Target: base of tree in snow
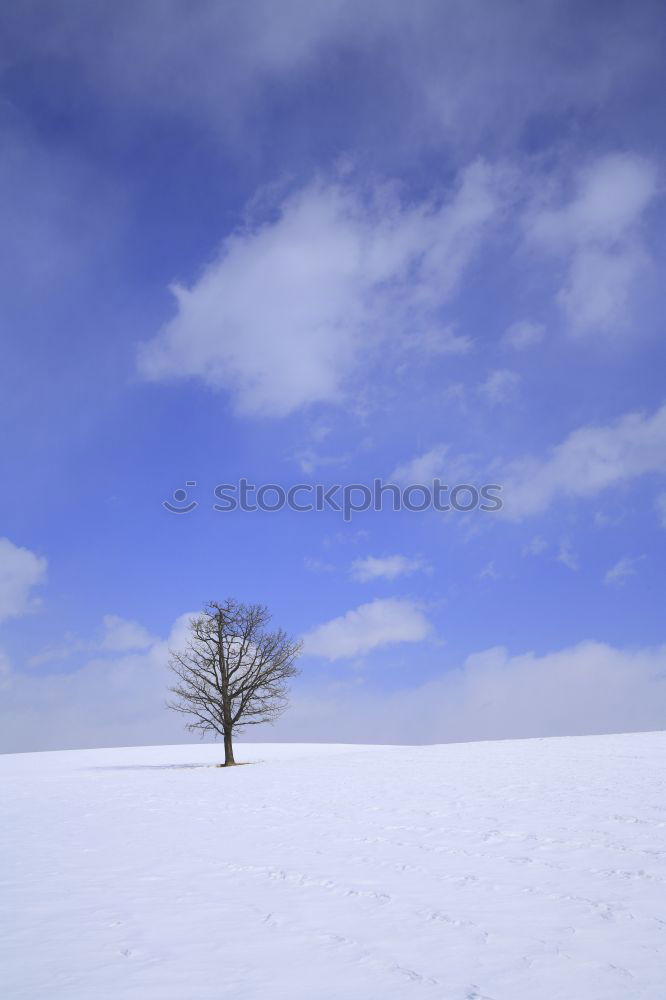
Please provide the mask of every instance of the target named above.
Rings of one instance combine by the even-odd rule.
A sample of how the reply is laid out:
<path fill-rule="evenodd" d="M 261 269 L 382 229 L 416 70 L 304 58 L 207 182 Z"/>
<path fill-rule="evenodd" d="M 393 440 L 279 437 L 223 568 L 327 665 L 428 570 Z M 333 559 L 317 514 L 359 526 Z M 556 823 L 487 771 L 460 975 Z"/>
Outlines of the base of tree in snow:
<path fill-rule="evenodd" d="M 465 1000 L 663 1000 L 666 963 L 666 733 L 417 747 L 238 744 L 237 758 L 254 766 L 219 769 L 220 745 L 117 749 L 14 755 L 0 758 L 4 820 L 0 834 L 4 881 L 1 934 L 3 995 L 14 1000 L 195 1000 L 402 1000 L 409 996 Z"/>

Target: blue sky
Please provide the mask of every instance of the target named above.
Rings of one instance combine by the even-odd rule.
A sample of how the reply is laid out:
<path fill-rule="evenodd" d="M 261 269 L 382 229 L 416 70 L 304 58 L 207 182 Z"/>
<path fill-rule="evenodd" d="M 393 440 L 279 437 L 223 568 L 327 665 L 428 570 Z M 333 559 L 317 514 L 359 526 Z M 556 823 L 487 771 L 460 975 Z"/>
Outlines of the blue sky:
<path fill-rule="evenodd" d="M 128 6 L 88 3 L 18 5 L 3 12 L 0 121 L 2 407 L 4 488 L 0 500 L 0 653 L 4 750 L 182 741 L 181 721 L 164 710 L 169 645 L 182 641 L 185 617 L 209 599 L 230 596 L 269 604 L 277 622 L 306 640 L 291 711 L 261 738 L 412 742 L 661 728 L 666 716 L 666 655 L 663 606 L 666 529 L 666 394 L 664 333 L 664 13 L 659 3 L 473 2 L 212 3 L 142 2 Z M 436 476 L 447 482 L 501 483 L 505 504 L 501 514 L 359 512 L 348 525 L 336 513 L 222 513 L 212 510 L 217 483 L 429 481 Z M 189 480 L 199 507 L 188 515 L 171 514 L 161 505 Z"/>

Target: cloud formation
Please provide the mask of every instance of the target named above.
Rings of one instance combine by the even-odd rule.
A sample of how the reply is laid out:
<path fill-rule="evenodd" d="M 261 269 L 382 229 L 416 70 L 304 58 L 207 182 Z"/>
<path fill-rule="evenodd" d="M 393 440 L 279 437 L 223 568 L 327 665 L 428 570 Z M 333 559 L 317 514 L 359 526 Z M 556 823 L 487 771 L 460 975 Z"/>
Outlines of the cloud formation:
<path fill-rule="evenodd" d="M 100 649 L 80 667 L 43 674 L 33 670 L 28 672 L 6 668 L 0 682 L 3 698 L 0 710 L 1 752 L 77 747 L 92 747 L 184 741 L 181 721 L 176 719 L 164 708 L 170 676 L 167 666 L 170 648 L 181 648 L 186 642 L 191 613 L 180 616 L 174 624 L 167 639 L 154 639 L 145 649 Z M 120 645 L 129 643 L 131 636 L 115 631 Z M 136 644 L 140 634 L 135 633 L 132 644 Z"/>
<path fill-rule="evenodd" d="M 408 599 L 387 598 L 374 600 L 314 628 L 303 636 L 303 651 L 305 655 L 321 656 L 331 661 L 358 657 L 384 645 L 403 642 L 419 642 L 427 637 L 431 629 L 429 622 L 419 605 Z"/>
<path fill-rule="evenodd" d="M 509 463 L 500 479 L 503 484 L 503 514 L 515 520 L 542 513 L 559 498 L 589 498 L 614 485 L 630 481 L 648 473 L 666 473 L 666 404 L 650 416 L 640 413 L 628 414 L 608 425 L 579 427 L 542 459 L 525 457 Z"/>
<path fill-rule="evenodd" d="M 565 265 L 565 277 L 558 294 L 558 300 L 567 317 L 569 331 L 575 336 L 599 332 L 614 332 L 627 327 L 629 300 L 637 280 L 645 270 L 649 260 L 640 229 L 645 210 L 658 193 L 658 177 L 654 163 L 635 154 L 622 153 L 602 156 L 580 172 L 573 197 L 558 205 L 540 207 L 528 216 L 525 229 L 530 243 L 561 257 Z"/>
<path fill-rule="evenodd" d="M 159 641 L 142 626 L 137 623 L 112 614 L 108 614 L 103 617 L 101 631 L 95 639 L 85 639 L 74 633 L 68 633 L 62 642 L 50 645 L 33 655 L 28 662 L 32 668 L 49 663 L 70 661 L 82 653 L 108 653 L 115 652 L 122 653 L 147 649 Z"/>
<path fill-rule="evenodd" d="M 286 199 L 273 221 L 250 225 L 228 237 L 217 257 L 190 288 L 174 285 L 177 314 L 141 351 L 139 365 L 143 377 L 156 380 L 196 376 L 212 387 L 230 392 L 240 413 L 284 416 L 310 403 L 338 401 L 362 354 L 369 354 L 387 336 L 404 349 L 411 347 L 404 329 L 414 330 L 414 346 L 420 347 L 424 335 L 435 352 L 458 351 L 468 346 L 444 327 L 437 336 L 436 310 L 454 293 L 466 266 L 503 202 L 504 171 L 478 162 L 465 169 L 449 199 L 403 205 L 388 186 L 367 196 L 343 183 L 315 183 Z"/>
<path fill-rule="evenodd" d="M 579 567 L 579 562 L 577 554 L 568 539 L 564 539 L 560 544 L 558 552 L 555 559 L 572 571 L 578 571 Z"/>
<path fill-rule="evenodd" d="M 279 723 L 276 732 L 281 738 L 403 743 L 423 743 L 611 733 L 662 729 L 666 712 L 666 646 L 627 650 L 588 640 L 574 646 L 539 656 L 531 652 L 511 656 L 505 648 L 495 648 L 470 655 L 459 669 L 448 671 L 437 679 L 417 687 L 389 693 L 351 687 L 333 689 L 307 697 L 297 696 L 289 714 Z"/>
<path fill-rule="evenodd" d="M 353 578 L 361 582 L 367 582 L 374 579 L 382 578 L 392 580 L 402 575 L 409 575 L 429 568 L 423 560 L 410 558 L 406 556 L 397 554 L 383 557 L 377 557 L 369 556 L 357 559 L 352 564 L 351 572 Z"/>
<path fill-rule="evenodd" d="M 522 351 L 529 347 L 534 345 L 542 340 L 545 334 L 545 329 L 543 325 L 526 320 L 514 323 L 507 329 L 503 339 L 504 344 L 518 351 Z"/>
<path fill-rule="evenodd" d="M 100 648 L 112 651 L 120 652 L 145 649 L 150 646 L 157 640 L 142 626 L 135 622 L 124 619 L 120 616 L 108 614 L 103 617 L 104 633 Z"/>
<path fill-rule="evenodd" d="M 27 613 L 37 605 L 38 599 L 32 593 L 34 588 L 46 581 L 47 561 L 30 550 L 16 545 L 4 536 L 0 541 L 0 621 Z"/>
<path fill-rule="evenodd" d="M 523 134 L 532 117 L 595 111 L 618 93 L 626 100 L 638 91 L 659 60 L 663 26 L 659 4 L 645 0 L 638 19 L 629 4 L 615 4 L 599 18 L 597 7 L 535 0 L 529 6 L 509 0 L 499 8 L 489 0 L 472 5 L 458 0 L 423 0 L 414 6 L 397 0 L 330 0 L 325 5 L 286 0 L 277 7 L 268 0 L 258 0 L 250 6 L 202 0 L 192 8 L 185 22 L 178 0 L 107 5 L 71 0 L 67 17 L 43 1 L 19 8 L 7 20 L 7 55 L 23 64 L 40 52 L 66 52 L 87 90 L 128 114 L 176 115 L 195 122 L 208 133 L 247 142 L 263 104 L 270 110 L 290 93 L 315 87 L 344 52 L 346 72 L 353 75 L 357 64 L 366 67 L 364 99 L 344 108 L 361 135 L 381 125 L 381 136 L 392 137 L 398 125 L 411 143 L 429 146 L 437 134 L 465 151 L 482 140 L 505 144 Z"/>
<path fill-rule="evenodd" d="M 396 691 L 377 690 L 346 672 L 335 684 L 304 688 L 294 687 L 291 707 L 275 726 L 256 730 L 252 738 L 263 739 L 406 743 L 421 743 L 587 734 L 661 729 L 666 711 L 666 647 L 620 649 L 601 642 L 590 641 L 541 655 L 530 652 L 514 655 L 499 647 L 469 655 L 459 668 L 448 669 L 431 681 Z M 187 742 L 193 738 L 184 732 L 181 720 L 165 710 L 165 693 L 171 677 L 167 669 L 169 649 L 183 646 L 191 613 L 178 618 L 167 640 L 158 640 L 142 651 L 96 656 L 78 670 L 40 675 L 15 671 L 0 654 L 0 714 L 1 752 L 29 750 Z M 332 622 L 326 634 L 314 629 L 322 655 L 348 657 L 376 633 L 363 607 Z M 377 602 L 375 626 L 385 638 L 386 611 L 407 615 L 406 602 Z M 414 616 L 411 628 L 393 641 L 415 641 L 427 634 L 427 622 Z"/>
<path fill-rule="evenodd" d="M 520 377 L 517 372 L 507 369 L 495 369 L 489 373 L 485 380 L 478 387 L 479 395 L 491 406 L 503 404 L 513 396 L 520 382 Z"/>
<path fill-rule="evenodd" d="M 431 483 L 435 478 L 442 476 L 446 460 L 448 465 L 450 450 L 448 444 L 437 444 L 427 451 L 416 456 L 412 459 L 397 466 L 391 474 L 390 479 L 398 483 L 407 484 Z"/>
<path fill-rule="evenodd" d="M 640 558 L 632 558 L 626 557 L 619 560 L 607 571 L 604 577 L 604 583 L 607 585 L 621 585 L 625 583 L 628 577 L 636 575 L 636 566 Z"/>

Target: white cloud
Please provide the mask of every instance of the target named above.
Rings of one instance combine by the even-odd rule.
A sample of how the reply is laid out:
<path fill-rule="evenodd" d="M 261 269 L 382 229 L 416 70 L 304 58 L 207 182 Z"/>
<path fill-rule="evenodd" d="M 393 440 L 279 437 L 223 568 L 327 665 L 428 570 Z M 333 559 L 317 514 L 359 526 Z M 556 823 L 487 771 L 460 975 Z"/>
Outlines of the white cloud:
<path fill-rule="evenodd" d="M 347 464 L 350 459 L 350 454 L 326 455 L 317 450 L 316 448 L 309 447 L 301 449 L 294 454 L 294 459 L 298 464 L 301 471 L 307 476 L 312 476 L 319 469 L 340 466 Z"/>
<path fill-rule="evenodd" d="M 47 663 L 69 661 L 80 653 L 87 652 L 97 648 L 97 644 L 82 639 L 74 633 L 66 633 L 62 642 L 50 644 L 30 657 L 27 662 L 29 667 L 37 667 Z"/>
<path fill-rule="evenodd" d="M 7 538 L 0 538 L 0 621 L 32 611 L 39 601 L 31 593 L 35 587 L 45 582 L 47 566 L 47 561 L 30 550 L 16 545 Z"/>
<path fill-rule="evenodd" d="M 389 481 L 403 485 L 414 484 L 428 485 L 436 478 L 449 485 L 473 481 L 478 471 L 478 460 L 473 454 L 453 454 L 448 444 L 438 443 L 428 450 L 395 467 L 390 474 Z"/>
<path fill-rule="evenodd" d="M 558 208 L 545 208 L 535 213 L 531 219 L 531 236 L 544 244 L 556 246 L 586 244 L 598 242 L 614 242 L 624 238 L 655 194 L 657 187 L 656 170 L 650 162 L 639 156 L 623 153 L 605 155 L 583 169 L 578 176 L 574 198 Z"/>
<path fill-rule="evenodd" d="M 497 369 L 490 372 L 487 377 L 478 387 L 479 394 L 491 405 L 506 403 L 514 393 L 520 381 L 520 376 L 515 372 L 508 369 Z"/>
<path fill-rule="evenodd" d="M 569 321 L 571 332 L 575 335 L 626 328 L 630 296 L 637 279 L 645 269 L 649 259 L 641 240 L 640 225 L 646 209 L 658 192 L 657 172 L 651 162 L 639 156 L 624 153 L 608 155 L 600 158 L 580 172 L 574 197 L 558 207 L 540 207 L 529 215 L 526 225 L 529 241 L 562 257 L 567 262 L 567 274 L 557 297 Z"/>
<path fill-rule="evenodd" d="M 630 558 L 626 557 L 621 559 L 608 570 L 604 577 L 604 584 L 609 585 L 621 585 L 625 583 L 627 578 L 636 574 L 636 566 L 642 557 L 636 558 Z"/>
<path fill-rule="evenodd" d="M 545 459 L 522 458 L 509 464 L 503 477 L 503 513 L 515 520 L 543 512 L 558 498 L 584 498 L 594 496 L 610 486 L 631 480 L 647 473 L 666 472 L 666 404 L 649 417 L 641 413 L 628 414 L 611 424 L 603 426 L 585 426 L 574 431 L 560 444 L 554 447 Z"/>
<path fill-rule="evenodd" d="M 369 556 L 357 559 L 352 564 L 351 572 L 354 579 L 364 582 L 379 578 L 392 580 L 402 575 L 408 575 L 428 569 L 427 563 L 420 559 L 413 559 L 400 554 L 383 557 L 377 557 Z"/>
<path fill-rule="evenodd" d="M 432 330 L 435 311 L 454 293 L 465 267 L 503 202 L 504 173 L 478 162 L 462 172 L 456 191 L 447 201 L 402 205 L 388 188 L 376 191 L 372 198 L 364 198 L 345 183 L 315 183 L 284 201 L 274 221 L 250 225 L 227 238 L 220 253 L 191 287 L 173 286 L 178 314 L 140 351 L 140 372 L 150 380 L 192 376 L 232 394 L 239 412 L 282 416 L 310 403 L 340 400 L 347 381 L 362 358 L 385 335 L 408 347 L 403 328 Z M 443 335 L 431 345 L 450 350 L 467 349 L 465 340 Z M 413 346 L 419 347 L 418 333 Z"/>
<path fill-rule="evenodd" d="M 104 633 L 100 646 L 104 650 L 121 652 L 144 649 L 152 645 L 156 640 L 147 630 L 137 623 L 124 619 L 116 615 L 105 615 L 103 619 Z"/>
<path fill-rule="evenodd" d="M 503 343 L 508 346 L 518 351 L 523 350 L 541 341 L 545 334 L 545 329 L 543 325 L 525 320 L 514 323 L 507 330 L 503 338 Z"/>
<path fill-rule="evenodd" d="M 427 355 L 458 355 L 467 354 L 472 348 L 472 339 L 466 335 L 456 334 L 452 326 L 441 327 L 435 326 L 418 333 L 410 335 L 410 346 Z"/>
<path fill-rule="evenodd" d="M 171 676 L 167 668 L 170 648 L 182 648 L 186 641 L 192 612 L 178 617 L 167 639 L 154 639 L 151 645 L 142 650 L 97 654 L 78 669 L 48 673 L 12 671 L 5 675 L 0 710 L 1 749 L 5 752 L 76 747 L 92 747 L 186 741 L 182 720 L 165 709 L 166 695 Z"/>
<path fill-rule="evenodd" d="M 514 655 L 499 647 L 470 655 L 459 669 L 452 669 L 429 683 L 384 694 L 359 686 L 358 679 L 308 696 L 295 695 L 292 709 L 275 728 L 279 738 L 377 742 L 431 743 L 456 741 L 593 734 L 663 729 L 666 712 L 666 646 L 625 650 L 602 643 L 590 641 L 539 656 L 531 652 Z"/>
<path fill-rule="evenodd" d="M 479 579 L 486 579 L 495 580 L 499 579 L 499 574 L 496 569 L 495 562 L 492 560 L 482 568 L 479 574 Z"/>
<path fill-rule="evenodd" d="M 558 300 L 568 315 L 573 333 L 586 333 L 593 330 L 614 330 L 619 327 L 627 329 L 629 297 L 637 278 L 645 271 L 648 260 L 647 255 L 637 246 L 632 246 L 620 251 L 610 252 L 597 249 L 579 250 L 572 260 L 569 282 L 559 291 Z"/>
<path fill-rule="evenodd" d="M 445 459 L 449 452 L 449 445 L 439 444 L 426 452 L 396 467 L 391 474 L 390 479 L 399 483 L 426 484 L 441 476 L 443 472 Z"/>
<path fill-rule="evenodd" d="M 579 568 L 579 561 L 576 553 L 568 540 L 563 540 L 560 544 L 556 560 L 558 561 L 572 571 L 577 571 Z"/>
<path fill-rule="evenodd" d="M 512 656 L 504 649 L 491 649 L 468 656 L 460 668 L 450 669 L 431 682 L 389 693 L 366 688 L 358 676 L 303 693 L 295 687 L 290 709 L 274 728 L 255 730 L 253 738 L 270 739 L 400 743 L 438 742 L 663 729 L 666 712 L 666 647 L 623 650 L 599 642 L 587 642 L 540 656 L 530 652 Z M 171 678 L 167 668 L 169 649 L 183 646 L 191 614 L 180 616 L 167 640 L 159 640 L 144 651 L 92 659 L 78 671 L 40 674 L 13 672 L 5 658 L 0 705 L 1 751 L 170 743 L 193 741 L 183 728 L 182 720 L 165 709 L 165 693 Z"/>
<path fill-rule="evenodd" d="M 387 644 L 403 642 L 417 642 L 426 638 L 430 631 L 430 625 L 420 606 L 411 600 L 390 598 L 376 600 L 362 605 L 337 618 L 318 626 L 307 632 L 303 638 L 305 654 L 325 657 L 330 660 L 355 657 Z"/>
<path fill-rule="evenodd" d="M 522 554 L 525 556 L 537 556 L 543 553 L 547 547 L 548 544 L 544 538 L 538 535 L 532 537 L 529 542 L 525 544 L 522 550 Z"/>
<path fill-rule="evenodd" d="M 75 633 L 67 633 L 62 641 L 48 646 L 32 656 L 28 662 L 31 667 L 37 667 L 44 664 L 54 662 L 67 663 L 79 658 L 80 654 L 116 652 L 121 653 L 145 649 L 156 643 L 157 639 L 148 632 L 143 626 L 113 614 L 108 614 L 103 617 L 101 631 L 95 639 L 85 639 Z"/>
<path fill-rule="evenodd" d="M 543 458 L 524 456 L 492 469 L 492 481 L 502 483 L 502 515 L 515 520 L 542 513 L 559 498 L 586 498 L 595 496 L 612 485 L 628 482 L 646 474 L 666 472 L 666 403 L 651 416 L 641 413 L 626 414 L 610 424 L 582 426 L 574 431 Z M 479 468 L 473 469 L 473 456 L 453 456 L 448 445 L 439 444 L 395 468 L 390 478 L 399 483 L 428 483 L 437 478 L 450 482 L 479 479 Z"/>

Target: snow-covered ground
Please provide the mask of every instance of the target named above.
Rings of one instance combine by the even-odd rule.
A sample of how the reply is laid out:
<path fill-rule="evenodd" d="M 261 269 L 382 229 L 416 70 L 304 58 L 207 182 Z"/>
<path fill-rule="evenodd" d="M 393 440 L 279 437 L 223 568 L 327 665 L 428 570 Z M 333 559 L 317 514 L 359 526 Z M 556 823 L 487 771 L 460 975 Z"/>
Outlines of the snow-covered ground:
<path fill-rule="evenodd" d="M 253 764 L 228 770 L 204 766 L 220 759 L 220 747 L 206 745 L 14 755 L 0 758 L 3 809 L 0 991 L 6 1000 L 245 1000 L 382 1000 L 426 997 L 457 1000 L 662 1000 L 666 993 L 666 733 L 398 748 L 301 745 L 239 745 L 237 757 Z"/>

